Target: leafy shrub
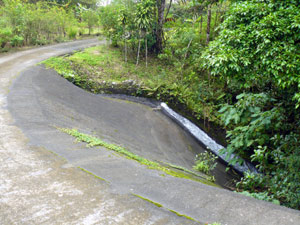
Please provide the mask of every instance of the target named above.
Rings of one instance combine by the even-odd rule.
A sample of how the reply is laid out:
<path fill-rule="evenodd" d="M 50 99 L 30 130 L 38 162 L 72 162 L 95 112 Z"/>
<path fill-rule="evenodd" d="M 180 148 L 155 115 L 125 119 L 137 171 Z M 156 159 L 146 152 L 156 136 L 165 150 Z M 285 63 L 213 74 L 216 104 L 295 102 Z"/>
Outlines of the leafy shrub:
<path fill-rule="evenodd" d="M 0 47 L 3 48 L 11 39 L 13 35 L 12 33 L 12 29 L 10 28 L 1 28 L 0 31 Z"/>
<path fill-rule="evenodd" d="M 88 25 L 89 33 L 90 35 L 92 31 L 94 26 L 98 25 L 98 22 L 99 18 L 96 12 L 90 9 L 89 10 L 85 10 L 82 14 L 82 17 L 84 21 Z"/>
<path fill-rule="evenodd" d="M 252 146 L 256 146 L 270 143 L 270 137 L 268 134 L 270 130 L 277 132 L 281 130 L 283 117 L 280 108 L 275 107 L 270 110 L 264 110 L 267 106 L 272 104 L 274 100 L 264 93 L 256 94 L 248 94 L 244 93 L 237 96 L 238 102 L 234 105 L 225 104 L 219 111 L 221 119 L 228 130 L 227 133 L 227 137 L 230 141 L 226 151 L 231 154 L 231 153 L 235 152 L 247 158 L 252 154 L 251 150 L 253 150 Z"/>
<path fill-rule="evenodd" d="M 68 31 L 68 35 L 69 39 L 75 39 L 77 34 L 77 29 L 73 27 L 71 27 Z"/>
<path fill-rule="evenodd" d="M 16 35 L 14 35 L 10 42 L 13 47 L 19 47 L 23 45 L 24 38 L 20 36 Z"/>
<path fill-rule="evenodd" d="M 220 28 L 220 35 L 216 40 L 210 43 L 209 47 L 202 55 L 202 68 L 209 70 L 212 75 L 223 81 L 226 92 L 231 94 L 232 98 L 219 111 L 221 120 L 226 128 L 228 141 L 227 153 L 234 153 L 252 161 L 260 172 L 257 174 L 247 172 L 238 185 L 239 189 L 243 190 L 272 199 L 277 199 L 285 206 L 300 209 L 300 159 L 299 118 L 300 112 L 297 108 L 300 102 L 299 81 L 300 68 L 299 53 L 300 49 L 299 40 L 300 14 L 298 1 L 248 0 L 244 1 L 238 0 L 231 5 L 224 22 Z"/>
<path fill-rule="evenodd" d="M 59 4 L 50 4 L 49 1 L 35 1 L 35 3 L 29 3 L 34 1 L 10 0 L 4 0 L 0 7 L 0 16 L 1 14 L 0 23 L 0 46 L 2 47 L 9 42 L 14 46 L 29 45 L 43 45 L 56 41 L 64 41 L 69 35 L 71 39 L 75 38 L 77 31 L 75 32 L 78 23 L 74 15 L 73 9 L 67 11 L 64 7 L 60 7 Z"/>
<path fill-rule="evenodd" d="M 202 54 L 204 68 L 209 69 L 213 75 L 218 76 L 229 83 L 234 79 L 243 88 L 254 88 L 260 91 L 265 91 L 267 87 L 293 88 L 294 85 L 300 84 L 298 77 L 300 70 L 299 52 L 300 48 L 299 42 L 300 38 L 300 13 L 298 1 L 249 0 L 243 1 L 239 0 L 230 6 L 225 22 L 221 26 L 220 34 L 216 40 L 211 43 L 207 51 Z M 294 96 L 298 99 L 297 95 Z"/>
<path fill-rule="evenodd" d="M 256 198 L 256 199 L 268 201 L 278 205 L 280 205 L 280 202 L 277 200 L 267 195 L 269 194 L 265 192 L 255 193 L 251 193 L 247 191 L 244 191 L 239 193 L 242 194 L 246 196 Z"/>
<path fill-rule="evenodd" d="M 294 208 L 300 209 L 300 160 L 299 135 L 294 133 L 287 121 L 285 109 L 280 106 L 276 101 L 264 93 L 258 94 L 252 94 L 248 93 L 237 96 L 238 101 L 233 105 L 226 105 L 219 111 L 223 122 L 227 127 L 227 135 L 229 142 L 227 149 L 228 154 L 234 153 L 250 160 L 255 164 L 260 173 L 247 173 L 238 184 L 239 188 L 256 194 L 265 196 L 272 200 L 277 199 L 284 205 Z M 234 164 L 237 160 L 235 159 L 230 162 Z M 260 192 L 264 194 L 257 194 Z"/>
<path fill-rule="evenodd" d="M 165 35 L 168 37 L 165 48 L 164 47 L 163 53 L 159 55 L 159 58 L 165 61 L 166 63 L 173 64 L 177 71 L 182 76 L 187 74 L 185 72 L 187 65 L 191 65 L 193 59 L 199 58 L 199 50 L 202 47 L 198 45 L 199 41 L 197 30 L 193 26 L 193 21 L 191 24 L 190 22 L 182 23 L 179 20 L 176 24 L 176 26 L 169 31 L 167 31 Z"/>
<path fill-rule="evenodd" d="M 207 151 L 206 151 L 202 153 L 201 153 L 196 156 L 196 164 L 193 168 L 208 175 L 211 175 L 212 170 L 217 166 L 217 162 L 215 161 L 219 158 L 212 153 Z"/>

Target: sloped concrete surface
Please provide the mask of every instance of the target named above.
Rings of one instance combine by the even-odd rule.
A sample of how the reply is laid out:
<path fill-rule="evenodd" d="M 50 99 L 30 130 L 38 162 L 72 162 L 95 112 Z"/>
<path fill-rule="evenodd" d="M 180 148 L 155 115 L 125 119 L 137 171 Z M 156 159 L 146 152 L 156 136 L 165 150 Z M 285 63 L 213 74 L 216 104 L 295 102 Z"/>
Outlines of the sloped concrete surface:
<path fill-rule="evenodd" d="M 53 70 L 47 70 L 41 66 L 30 67 L 49 56 L 64 54 L 78 49 L 101 43 L 96 40 L 87 40 L 40 48 L 0 57 L 0 120 L 1 124 L 0 137 L 0 224 L 196 224 L 213 223 L 245 225 L 300 224 L 300 212 L 233 193 L 223 189 L 209 186 L 194 181 L 171 177 L 155 170 L 150 170 L 134 161 L 122 157 L 104 148 L 86 148 L 84 144 L 74 142 L 74 138 L 58 131 L 55 127 L 77 128 L 82 132 L 96 135 L 109 142 L 122 145 L 134 152 L 153 160 L 160 160 L 188 167 L 189 158 L 193 156 L 198 147 L 189 136 L 163 114 L 146 106 L 94 95 L 76 87 L 59 76 Z M 163 205 L 159 207 L 135 196 L 137 195 Z M 103 179 L 98 179 L 89 174 L 82 172 L 78 167 L 85 169 Z M 195 219 L 194 222 L 170 211 L 171 210 Z"/>
<path fill-rule="evenodd" d="M 17 224 L 130 224 L 194 224 L 194 223 L 165 209 L 161 209 L 130 194 L 117 194 L 112 192 L 109 184 L 84 172 L 70 164 L 64 159 L 52 153 L 47 149 L 32 144 L 19 127 L 15 126 L 15 122 L 8 110 L 7 97 L 10 91 L 11 84 L 19 74 L 23 70 L 48 57 L 66 53 L 100 43 L 95 39 L 61 44 L 7 55 L 0 57 L 0 224 L 6 225 Z M 27 115 L 26 109 L 22 114 Z M 31 109 L 28 104 L 27 109 Z"/>

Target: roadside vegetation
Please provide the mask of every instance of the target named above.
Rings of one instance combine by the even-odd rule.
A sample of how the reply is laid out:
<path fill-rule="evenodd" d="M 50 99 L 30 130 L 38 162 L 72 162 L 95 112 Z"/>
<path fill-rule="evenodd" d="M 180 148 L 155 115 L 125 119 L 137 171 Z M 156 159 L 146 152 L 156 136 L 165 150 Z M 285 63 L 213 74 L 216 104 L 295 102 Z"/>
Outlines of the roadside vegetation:
<path fill-rule="evenodd" d="M 213 123 L 226 130 L 227 152 L 237 154 L 255 165 L 260 173 L 245 173 L 243 178 L 237 183 L 237 191 L 262 199 L 275 202 L 296 209 L 300 209 L 300 144 L 299 129 L 300 81 L 299 77 L 300 67 L 299 53 L 300 47 L 300 19 L 299 1 L 246 0 L 224 1 L 211 0 L 193 1 L 167 1 L 163 0 L 121 1 L 115 0 L 109 5 L 97 8 L 100 18 L 100 23 L 104 33 L 111 42 L 111 47 L 100 46 L 66 57 L 49 59 L 45 64 L 54 68 L 65 77 L 76 84 L 97 93 L 112 91 L 118 89 L 130 90 L 127 94 L 146 96 L 165 101 L 177 109 L 182 111 L 198 121 L 202 120 L 207 131 Z M 237 163 L 238 159 L 233 159 L 231 163 Z M 206 165 L 198 161 L 199 167 Z"/>
<path fill-rule="evenodd" d="M 3 0 L 0 3 L 0 52 L 5 52 L 18 47 L 39 45 L 43 45 L 57 42 L 61 42 L 78 38 L 85 34 L 91 34 L 94 27 L 96 32 L 99 22 L 99 15 L 95 12 L 96 1 L 92 0 L 78 1 L 55 1 Z"/>

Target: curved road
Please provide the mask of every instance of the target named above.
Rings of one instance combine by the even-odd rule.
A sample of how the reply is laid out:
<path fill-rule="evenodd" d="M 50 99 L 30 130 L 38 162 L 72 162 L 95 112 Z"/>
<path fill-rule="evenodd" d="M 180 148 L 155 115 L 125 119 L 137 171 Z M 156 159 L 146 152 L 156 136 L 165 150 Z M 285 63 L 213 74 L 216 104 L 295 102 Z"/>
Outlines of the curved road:
<path fill-rule="evenodd" d="M 209 186 L 193 181 L 166 176 L 162 176 L 161 172 L 150 170 L 134 161 L 119 156 L 103 148 L 86 148 L 83 144 L 75 143 L 73 138 L 59 131 L 55 127 L 77 128 L 85 133 L 92 133 L 110 142 L 125 146 L 133 152 L 154 160 L 159 160 L 188 167 L 191 159 L 200 148 L 188 135 L 159 112 L 143 105 L 97 96 L 86 92 L 76 87 L 59 76 L 54 72 L 41 66 L 33 66 L 38 62 L 51 56 L 63 54 L 102 43 L 94 39 L 55 45 L 1 56 L 0 61 L 0 187 L 0 224 L 194 224 L 198 223 L 170 211 L 170 209 L 193 218 L 201 223 L 210 222 L 219 222 L 223 224 L 249 225 L 254 224 L 300 224 L 300 212 L 242 196 L 222 189 Z M 159 207 L 135 196 L 141 196 L 164 206 Z M 79 167 L 91 172 L 103 180 L 94 177 L 80 170 Z"/>

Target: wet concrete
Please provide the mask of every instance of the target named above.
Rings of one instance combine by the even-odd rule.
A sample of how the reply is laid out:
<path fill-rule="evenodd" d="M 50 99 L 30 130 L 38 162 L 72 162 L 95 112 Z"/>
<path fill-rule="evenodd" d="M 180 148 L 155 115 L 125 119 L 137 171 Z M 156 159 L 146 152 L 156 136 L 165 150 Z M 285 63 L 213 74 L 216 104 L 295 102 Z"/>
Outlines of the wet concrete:
<path fill-rule="evenodd" d="M 0 207 L 9 209 L 0 212 L 0 219 L 9 225 L 11 220 L 15 223 L 22 223 L 24 217 L 32 224 L 44 223 L 43 219 L 47 218 L 46 222 L 57 220 L 69 224 L 99 224 L 183 224 L 195 223 L 166 210 L 170 209 L 194 218 L 202 223 L 219 221 L 223 224 L 300 224 L 300 212 L 246 197 L 218 188 L 213 187 L 189 180 L 175 178 L 154 170 L 150 170 L 134 161 L 122 157 L 102 148 L 86 148 L 84 144 L 74 142 L 73 138 L 57 130 L 54 126 L 76 128 L 85 133 L 93 133 L 106 140 L 126 147 L 137 154 L 142 154 L 148 158 L 189 166 L 190 156 L 195 153 L 185 146 L 193 142 L 190 137 L 158 111 L 154 111 L 148 106 L 100 97 L 86 92 L 74 86 L 54 73 L 39 66 L 27 69 L 21 73 L 11 86 L 12 81 L 16 73 L 51 55 L 59 55 L 80 47 L 77 42 L 30 51 L 0 58 L 1 93 L 2 98 L 0 115 L 2 127 L 0 139 L 1 146 L 0 158 L 4 162 L 0 169 L 2 183 L 0 193 L 7 199 L 0 199 Z M 82 167 L 107 181 L 102 181 L 80 171 L 76 167 Z M 131 195 L 138 195 L 165 206 L 161 208 Z M 96 40 L 81 42 L 82 46 L 96 44 Z M 68 207 L 68 202 L 72 200 L 77 207 Z M 43 209 L 33 217 L 33 209 Z M 49 151 L 54 152 L 66 160 L 50 154 Z M 13 126 L 11 114 L 16 122 Z M 8 89 L 10 94 L 7 108 Z M 88 218 L 84 223 L 81 218 Z M 18 214 L 8 212 L 23 212 Z M 196 145 L 191 149 L 198 149 Z M 20 203 L 16 202 L 20 198 Z"/>

